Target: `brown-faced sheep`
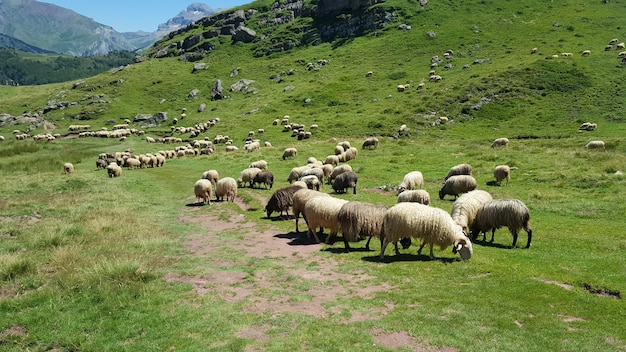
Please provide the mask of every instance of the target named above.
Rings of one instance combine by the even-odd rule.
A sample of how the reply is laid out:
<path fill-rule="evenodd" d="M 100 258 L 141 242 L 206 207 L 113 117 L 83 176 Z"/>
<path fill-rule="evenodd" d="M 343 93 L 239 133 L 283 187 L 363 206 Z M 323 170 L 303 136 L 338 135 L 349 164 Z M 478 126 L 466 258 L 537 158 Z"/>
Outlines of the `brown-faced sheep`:
<path fill-rule="evenodd" d="M 69 174 L 74 172 L 74 165 L 72 163 L 69 162 L 65 163 L 64 164 L 63 169 L 64 167 L 64 172 L 65 174 Z"/>
<path fill-rule="evenodd" d="M 495 230 L 506 225 L 513 236 L 513 240 L 512 247 L 515 248 L 517 243 L 519 229 L 523 229 L 528 233 L 528 238 L 526 248 L 531 247 L 532 235 L 532 230 L 530 227 L 530 215 L 528 207 L 522 201 L 515 199 L 499 199 L 486 202 L 479 208 L 474 221 L 470 226 L 472 238 L 475 239 L 480 233 L 484 233 L 483 240 L 486 240 L 486 231 L 492 230 L 491 243 L 494 239 Z"/>
<path fill-rule="evenodd" d="M 403 236 L 409 236 L 423 241 L 418 251 L 418 256 L 426 244 L 430 244 L 430 258 L 434 260 L 433 246 L 438 245 L 442 250 L 451 245 L 453 246 L 453 253 L 460 253 L 462 260 L 470 260 L 472 253 L 472 245 L 470 240 L 465 235 L 460 226 L 453 221 L 451 216 L 445 211 L 441 209 L 417 203 L 397 203 L 387 210 L 384 217 L 383 224 L 384 239 L 381 248 L 380 258 L 384 258 L 385 247 L 390 243 L 397 243 Z M 396 250 L 396 255 L 400 254 Z"/>
<path fill-rule="evenodd" d="M 439 191 L 439 197 L 442 201 L 446 195 L 453 195 L 456 199 L 459 194 L 465 193 L 473 190 L 477 187 L 477 183 L 473 176 L 465 175 L 456 175 L 451 177 L 447 179 L 442 187 Z"/>

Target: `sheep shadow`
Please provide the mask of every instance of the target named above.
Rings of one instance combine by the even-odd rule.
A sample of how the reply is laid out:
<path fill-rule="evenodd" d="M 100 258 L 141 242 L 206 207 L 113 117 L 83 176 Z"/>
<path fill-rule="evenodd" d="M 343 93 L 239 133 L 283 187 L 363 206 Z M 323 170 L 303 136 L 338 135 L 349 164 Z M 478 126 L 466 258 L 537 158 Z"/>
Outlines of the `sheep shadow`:
<path fill-rule="evenodd" d="M 356 248 L 351 246 L 347 252 L 345 248 L 343 245 L 340 247 L 332 247 L 323 249 L 324 252 L 327 252 L 335 254 L 355 253 L 356 252 L 369 252 L 367 253 L 374 251 L 373 249 L 368 249 L 364 247 L 362 247 Z"/>
<path fill-rule="evenodd" d="M 491 181 L 486 182 L 486 185 L 491 186 L 501 187 L 501 184 L 500 184 L 496 181 L 493 180 Z"/>
<path fill-rule="evenodd" d="M 275 238 L 285 239 L 289 240 L 288 245 L 293 246 L 315 245 L 320 244 L 315 241 L 315 238 L 308 238 L 306 234 L 299 233 L 294 231 L 295 232 L 282 233 L 274 235 Z"/>
<path fill-rule="evenodd" d="M 398 255 L 387 255 L 381 259 L 379 255 L 373 256 L 367 256 L 362 258 L 363 261 L 375 263 L 382 263 L 387 264 L 395 262 L 422 262 L 439 261 L 448 264 L 461 260 L 459 258 L 439 257 L 434 258 L 436 259 L 431 259 L 429 255 L 421 254 L 420 255 L 414 254 L 402 253 Z"/>
<path fill-rule="evenodd" d="M 195 202 L 193 203 L 189 203 L 184 206 L 189 207 L 201 207 L 207 205 L 205 206 L 210 206 L 210 204 L 206 204 L 202 202 Z"/>
<path fill-rule="evenodd" d="M 486 241 L 484 240 L 472 240 L 472 244 L 475 245 L 479 245 L 484 247 L 488 247 L 506 249 L 514 249 L 510 245 L 506 245 L 498 243 Z"/>

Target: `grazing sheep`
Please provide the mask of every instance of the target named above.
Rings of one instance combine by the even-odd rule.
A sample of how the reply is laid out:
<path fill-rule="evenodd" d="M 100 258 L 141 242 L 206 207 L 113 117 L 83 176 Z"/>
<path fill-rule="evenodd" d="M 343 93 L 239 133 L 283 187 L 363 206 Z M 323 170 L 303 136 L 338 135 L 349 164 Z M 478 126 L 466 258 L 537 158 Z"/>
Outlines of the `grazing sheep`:
<path fill-rule="evenodd" d="M 296 232 L 299 232 L 299 226 L 298 228 L 299 218 L 300 214 L 304 212 L 304 206 L 308 200 L 314 197 L 320 196 L 324 196 L 329 197 L 329 195 L 325 193 L 310 189 L 306 188 L 307 189 L 301 189 L 295 192 L 293 196 L 292 203 L 292 211 L 295 218 L 296 228 Z"/>
<path fill-rule="evenodd" d="M 448 179 L 449 177 L 457 175 L 472 175 L 472 166 L 468 164 L 458 164 L 460 165 L 453 166 L 448 172 L 445 178 L 444 177 L 444 181 Z"/>
<path fill-rule="evenodd" d="M 399 194 L 406 190 L 410 190 L 422 188 L 424 183 L 423 174 L 419 171 L 413 171 L 406 174 L 401 182 L 398 187 L 398 194 Z"/>
<path fill-rule="evenodd" d="M 591 52 L 590 50 L 586 50 L 582 51 L 581 55 L 584 56 L 588 56 L 592 53 Z"/>
<path fill-rule="evenodd" d="M 323 163 L 324 164 L 329 164 L 333 166 L 337 166 L 339 163 L 339 159 L 337 155 L 328 155 L 325 159 Z"/>
<path fill-rule="evenodd" d="M 297 151 L 296 148 L 288 148 L 283 151 L 282 159 L 284 160 L 288 157 L 294 157 L 294 159 L 297 155 Z"/>
<path fill-rule="evenodd" d="M 353 188 L 353 194 L 356 194 L 356 190 L 358 179 L 357 174 L 351 171 L 346 172 L 342 173 L 336 177 L 332 186 L 334 191 L 337 193 L 346 193 L 348 188 Z"/>
<path fill-rule="evenodd" d="M 225 177 L 218 180 L 216 184 L 215 194 L 218 201 L 222 201 L 225 196 L 227 201 L 234 202 L 234 200 L 237 195 L 237 183 L 235 179 L 231 177 Z"/>
<path fill-rule="evenodd" d="M 239 148 L 235 146 L 231 145 L 227 145 L 225 149 L 226 152 L 233 152 L 238 151 Z"/>
<path fill-rule="evenodd" d="M 108 164 L 107 169 L 108 176 L 111 178 L 118 177 L 120 177 L 122 172 L 122 168 L 116 163 L 114 162 L 112 162 Z"/>
<path fill-rule="evenodd" d="M 603 141 L 597 140 L 596 141 L 592 141 L 588 142 L 585 146 L 586 149 L 600 149 L 604 150 L 605 148 L 605 144 Z"/>
<path fill-rule="evenodd" d="M 492 231 L 491 243 L 494 239 L 495 230 L 506 225 L 513 236 L 512 248 L 516 247 L 519 230 L 523 228 L 528 233 L 528 238 L 526 248 L 531 247 L 532 234 L 532 230 L 529 223 L 530 219 L 529 209 L 522 201 L 515 199 L 499 199 L 486 202 L 479 208 L 474 221 L 470 226 L 472 239 L 475 239 L 480 233 L 484 233 L 483 240 L 486 241 L 486 232 L 490 230 Z"/>
<path fill-rule="evenodd" d="M 250 188 L 251 186 L 252 188 L 253 181 L 255 176 L 262 171 L 260 168 L 248 168 L 241 171 L 241 172 L 237 181 L 239 187 L 245 187 L 247 182 Z"/>
<path fill-rule="evenodd" d="M 538 52 L 538 48 L 534 47 L 535 48 L 532 48 L 530 53 L 533 54 L 537 53 Z"/>
<path fill-rule="evenodd" d="M 352 167 L 348 164 L 342 164 L 342 165 L 335 167 L 329 177 L 329 184 L 332 184 L 335 179 L 341 174 L 345 172 L 349 172 L 353 171 Z"/>
<path fill-rule="evenodd" d="M 274 176 L 272 172 L 268 170 L 263 170 L 265 171 L 258 172 L 254 177 L 252 182 L 252 186 L 253 188 L 255 184 L 263 184 L 265 189 L 267 189 L 267 185 L 269 185 L 269 189 L 272 189 L 274 181 Z"/>
<path fill-rule="evenodd" d="M 506 180 L 506 185 L 508 185 L 510 178 L 510 167 L 507 165 L 499 165 L 495 167 L 494 172 L 493 174 L 497 184 L 500 185 L 503 180 Z"/>
<path fill-rule="evenodd" d="M 129 169 L 140 168 L 141 166 L 141 161 L 136 158 L 127 158 L 124 163 L 127 168 Z"/>
<path fill-rule="evenodd" d="M 371 77 L 373 75 L 373 71 L 368 71 L 365 76 L 366 77 Z"/>
<path fill-rule="evenodd" d="M 417 203 L 412 203 L 398 203 L 389 208 L 384 216 L 383 225 L 384 240 L 381 249 L 380 258 L 383 259 L 386 246 L 390 243 L 397 243 L 400 238 L 405 236 L 409 236 L 423 241 L 418 251 L 418 256 L 426 244 L 430 244 L 430 258 L 434 260 L 433 245 L 439 245 L 442 250 L 451 245 L 453 246 L 453 253 L 459 253 L 463 260 L 469 260 L 472 255 L 472 245 L 470 240 L 465 235 L 460 226 L 453 221 L 451 216 L 445 211 L 441 209 Z M 400 253 L 396 250 L 396 256 Z"/>
<path fill-rule="evenodd" d="M 477 187 L 477 183 L 473 176 L 465 175 L 456 175 L 448 178 L 445 182 L 443 186 L 439 191 L 439 197 L 442 201 L 446 195 L 453 195 L 456 199 L 459 194 L 468 192 L 473 190 Z"/>
<path fill-rule="evenodd" d="M 452 207 L 451 214 L 453 220 L 462 227 L 464 233 L 468 234 L 469 232 L 470 226 L 473 222 L 480 207 L 485 203 L 492 200 L 491 194 L 483 190 L 473 190 L 462 195 L 455 201 Z"/>
<path fill-rule="evenodd" d="M 244 150 L 250 152 L 261 149 L 260 148 L 260 142 L 256 141 L 254 141 L 244 145 Z"/>
<path fill-rule="evenodd" d="M 307 186 L 308 189 L 319 191 L 321 187 L 321 183 L 317 177 L 318 176 L 312 175 L 309 175 L 305 176 L 301 176 L 300 181 L 304 182 Z"/>
<path fill-rule="evenodd" d="M 372 146 L 375 150 L 378 146 L 379 142 L 378 138 L 372 136 L 365 139 L 365 140 L 362 145 L 362 149 L 369 148 L 367 149 L 371 149 Z"/>
<path fill-rule="evenodd" d="M 383 205 L 379 205 L 355 201 L 351 201 L 342 206 L 338 213 L 338 220 L 340 224 L 344 244 L 346 253 L 350 250 L 349 242 L 356 242 L 369 237 L 365 247 L 368 251 L 371 238 L 376 237 L 382 240 L 383 236 L 383 220 L 387 207 Z"/>
<path fill-rule="evenodd" d="M 194 185 L 194 193 L 197 199 L 202 204 L 208 203 L 210 206 L 210 199 L 212 195 L 212 184 L 209 180 L 205 179 L 199 179 Z"/>
<path fill-rule="evenodd" d="M 592 131 L 596 129 L 597 128 L 597 124 L 588 122 L 585 122 L 581 124 L 581 126 L 577 129 L 580 131 Z"/>
<path fill-rule="evenodd" d="M 273 212 L 277 212 L 282 219 L 283 212 L 285 212 L 287 216 L 289 215 L 288 210 L 293 204 L 293 194 L 298 190 L 306 188 L 306 184 L 300 183 L 296 184 L 294 183 L 293 185 L 283 188 L 277 190 L 270 198 L 265 206 L 265 210 L 268 218 L 270 217 Z"/>
<path fill-rule="evenodd" d="M 216 185 L 219 180 L 219 174 L 217 170 L 212 169 L 206 171 L 202 174 L 202 178 L 205 179 L 209 180 L 214 185 Z"/>
<path fill-rule="evenodd" d="M 289 175 L 288 174 L 287 182 L 291 183 L 295 181 L 300 179 L 303 175 L 305 171 L 309 170 L 311 168 L 308 166 L 299 166 L 301 167 L 296 167 L 292 168 Z"/>
<path fill-rule="evenodd" d="M 338 145 L 339 145 L 344 149 L 342 150 L 346 151 L 351 148 L 351 145 L 349 141 L 341 141 L 343 142 L 339 142 Z"/>
<path fill-rule="evenodd" d="M 326 243 L 341 230 L 340 224 L 338 220 L 338 214 L 341 208 L 347 201 L 342 199 L 331 197 L 313 197 L 306 202 L 304 206 L 303 216 L 306 218 L 308 226 L 308 231 L 307 233 L 309 237 L 313 236 L 317 242 L 320 242 L 316 232 L 319 227 L 322 232 L 324 227 L 329 229 L 329 235 L 326 239 Z"/>
<path fill-rule="evenodd" d="M 264 160 L 260 160 L 252 163 L 247 167 L 250 168 L 258 168 L 263 170 L 267 170 L 268 168 L 268 162 Z"/>
<path fill-rule="evenodd" d="M 74 165 L 72 163 L 68 162 L 66 163 L 64 163 L 64 172 L 65 174 L 69 174 L 74 172 Z"/>
<path fill-rule="evenodd" d="M 335 146 L 334 150 L 334 154 L 336 155 L 340 155 L 344 153 L 345 151 L 345 150 L 342 145 L 339 145 Z"/>
<path fill-rule="evenodd" d="M 500 138 L 498 138 L 493 141 L 490 147 L 492 148 L 497 147 L 504 147 L 508 145 L 509 141 L 509 139 L 504 137 Z"/>
<path fill-rule="evenodd" d="M 324 170 L 321 168 L 317 167 L 313 167 L 308 169 L 303 172 L 302 177 L 308 176 L 312 175 L 317 177 L 321 185 L 323 183 L 324 179 Z"/>
<path fill-rule="evenodd" d="M 397 203 L 406 202 L 414 202 L 426 205 L 430 205 L 430 196 L 427 191 L 422 189 L 416 190 L 406 190 L 400 193 L 397 198 Z"/>

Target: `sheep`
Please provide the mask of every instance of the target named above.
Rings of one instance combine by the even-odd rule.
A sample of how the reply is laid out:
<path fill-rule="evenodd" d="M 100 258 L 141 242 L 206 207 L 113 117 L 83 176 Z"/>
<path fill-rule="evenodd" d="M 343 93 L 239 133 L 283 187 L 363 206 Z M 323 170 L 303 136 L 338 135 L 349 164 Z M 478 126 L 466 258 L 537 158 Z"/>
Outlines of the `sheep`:
<path fill-rule="evenodd" d="M 591 51 L 589 50 L 583 50 L 581 54 L 583 56 L 589 56 L 591 53 Z"/>
<path fill-rule="evenodd" d="M 64 172 L 65 174 L 69 174 L 74 172 L 74 165 L 72 163 L 68 162 L 65 162 L 63 166 Z"/>
<path fill-rule="evenodd" d="M 344 149 L 342 150 L 346 151 L 351 148 L 351 145 L 349 141 L 341 141 L 343 142 L 339 142 L 338 145 L 339 145 Z"/>
<path fill-rule="evenodd" d="M 267 170 L 268 168 L 268 162 L 264 160 L 259 160 L 252 163 L 247 167 L 250 168 L 258 168 L 263 170 Z"/>
<path fill-rule="evenodd" d="M 347 161 L 354 160 L 358 154 L 358 149 L 354 147 L 351 147 L 347 149 L 342 154 L 338 155 L 339 160 L 347 162 Z"/>
<path fill-rule="evenodd" d="M 367 138 L 366 138 L 362 145 L 362 149 L 368 148 L 369 150 L 373 146 L 375 150 L 378 146 L 379 142 L 378 138 L 374 137 L 375 136 L 371 136 Z"/>
<path fill-rule="evenodd" d="M 460 175 L 472 175 L 472 166 L 469 164 L 458 164 L 460 165 L 453 166 L 448 172 L 445 178 L 444 177 L 444 181 L 451 177 L 451 176 Z"/>
<path fill-rule="evenodd" d="M 281 218 L 282 218 L 284 211 L 288 217 L 288 214 L 289 207 L 291 207 L 293 203 L 293 194 L 298 190 L 306 188 L 306 184 L 293 184 L 293 185 L 283 188 L 276 190 L 269 200 L 265 207 L 265 209 L 268 219 L 273 212 L 278 212 Z"/>
<path fill-rule="evenodd" d="M 497 184 L 500 185 L 503 180 L 506 180 L 506 185 L 508 185 L 510 178 L 510 167 L 507 165 L 499 165 L 495 167 L 493 174 Z"/>
<path fill-rule="evenodd" d="M 406 190 L 400 193 L 397 198 L 397 203 L 404 202 L 415 202 L 420 203 L 426 205 L 430 205 L 430 196 L 427 191 L 422 189 L 416 190 Z"/>
<path fill-rule="evenodd" d="M 345 150 L 342 145 L 338 145 L 336 146 L 335 146 L 334 150 L 334 154 L 337 155 L 343 154 L 345 151 Z"/>
<path fill-rule="evenodd" d="M 351 201 L 343 205 L 339 211 L 337 217 L 340 224 L 344 245 L 347 253 L 350 249 L 348 242 L 357 242 L 369 236 L 365 248 L 369 251 L 369 245 L 372 237 L 383 238 L 383 222 L 384 216 L 387 210 L 387 206 L 355 201 Z"/>
<path fill-rule="evenodd" d="M 320 242 L 316 232 L 317 228 L 329 228 L 329 235 L 326 239 L 326 243 L 329 243 L 331 237 L 335 236 L 341 229 L 338 219 L 338 214 L 342 206 L 349 201 L 333 197 L 314 197 L 305 202 L 303 214 L 307 221 L 308 229 L 307 233 L 309 237 L 313 236 L 318 243 Z"/>
<path fill-rule="evenodd" d="M 597 128 L 597 124 L 588 122 L 583 122 L 578 129 L 580 131 L 592 131 L 596 129 Z"/>
<path fill-rule="evenodd" d="M 533 54 L 537 53 L 538 52 L 538 48 L 534 47 L 535 48 L 532 48 L 530 53 Z"/>
<path fill-rule="evenodd" d="M 368 71 L 365 76 L 366 77 L 371 77 L 373 75 L 373 71 Z"/>
<path fill-rule="evenodd" d="M 473 176 L 465 175 L 455 175 L 447 179 L 442 187 L 439 191 L 439 196 L 440 200 L 444 199 L 445 195 L 453 195 L 456 199 L 459 194 L 468 192 L 473 190 L 477 187 L 477 183 Z"/>
<path fill-rule="evenodd" d="M 235 179 L 231 177 L 225 177 L 218 180 L 215 187 L 215 193 L 217 201 L 222 201 L 225 196 L 227 201 L 234 202 L 234 200 L 237 195 L 237 183 Z"/>
<path fill-rule="evenodd" d="M 430 258 L 434 260 L 433 245 L 439 245 L 442 250 L 451 245 L 453 246 L 453 254 L 459 253 L 463 260 L 469 260 L 473 254 L 472 245 L 470 240 L 463 232 L 460 226 L 453 221 L 451 216 L 445 211 L 441 209 L 417 203 L 407 202 L 398 203 L 389 208 L 385 214 L 383 221 L 383 229 L 384 237 L 381 249 L 380 258 L 383 259 L 386 246 L 390 243 L 397 243 L 400 238 L 404 236 L 408 236 L 419 239 L 423 241 L 417 252 L 419 256 L 423 248 L 426 244 L 430 244 Z M 396 255 L 400 254 L 399 253 L 396 246 Z"/>
<path fill-rule="evenodd" d="M 469 233 L 470 226 L 473 222 L 480 207 L 485 203 L 492 200 L 491 194 L 483 190 L 474 190 L 461 195 L 454 203 L 451 212 L 452 219 L 459 225 L 460 225 L 465 233 Z"/>
<path fill-rule="evenodd" d="M 254 177 L 252 183 L 252 187 L 256 184 L 263 184 L 265 189 L 267 189 L 267 185 L 269 185 L 269 189 L 272 189 L 274 181 L 274 176 L 272 172 L 268 170 L 264 170 L 262 171 L 257 173 Z"/>
<path fill-rule="evenodd" d="M 399 194 L 406 190 L 410 190 L 422 188 L 424 183 L 423 174 L 419 171 L 413 171 L 406 174 L 401 182 L 398 187 L 398 194 Z"/>
<path fill-rule="evenodd" d="M 294 157 L 294 159 L 297 155 L 297 149 L 295 148 L 286 148 L 283 153 L 282 158 L 284 160 L 289 157 Z"/>
<path fill-rule="evenodd" d="M 513 237 L 512 248 L 516 247 L 519 230 L 523 228 L 527 233 L 528 237 L 527 243 L 525 248 L 530 248 L 532 239 L 532 230 L 530 227 L 530 215 L 528 207 L 521 201 L 517 199 L 498 199 L 485 202 L 479 209 L 473 222 L 470 226 L 470 232 L 473 240 L 481 233 L 485 234 L 482 241 L 486 241 L 486 232 L 492 230 L 492 236 L 490 242 L 494 241 L 495 230 L 503 226 L 507 226 Z"/>
<path fill-rule="evenodd" d="M 136 158 L 127 158 L 124 162 L 128 169 L 132 169 L 141 167 L 141 161 Z"/>
<path fill-rule="evenodd" d="M 118 177 L 120 177 L 122 172 L 122 168 L 116 163 L 114 162 L 112 162 L 108 164 L 107 169 L 108 176 L 111 178 Z"/>
<path fill-rule="evenodd" d="M 342 165 L 335 167 L 329 177 L 329 184 L 332 184 L 335 179 L 341 174 L 345 172 L 353 171 L 352 167 L 348 164 L 342 164 Z"/>
<path fill-rule="evenodd" d="M 626 48 L 626 44 L 623 42 L 616 44 L 615 48 L 619 50 L 620 49 L 624 49 Z"/>
<path fill-rule="evenodd" d="M 337 193 L 346 193 L 348 188 L 353 188 L 353 194 L 356 194 L 356 190 L 358 179 L 357 174 L 351 171 L 346 172 L 342 173 L 336 177 L 334 182 L 332 186 L 334 191 Z"/>
<path fill-rule="evenodd" d="M 325 193 L 310 189 L 306 188 L 304 189 L 300 189 L 295 192 L 292 199 L 292 210 L 295 220 L 296 228 L 296 232 L 299 232 L 299 218 L 300 214 L 304 212 L 304 206 L 308 200 L 314 197 L 320 196 L 324 196 L 329 197 L 329 195 Z"/>
<path fill-rule="evenodd" d="M 209 180 L 214 185 L 216 185 L 219 180 L 219 174 L 217 170 L 212 169 L 206 171 L 202 174 L 202 178 L 205 179 Z"/>
<path fill-rule="evenodd" d="M 301 176 L 300 181 L 304 182 L 307 186 L 308 189 L 319 191 L 321 187 L 321 183 L 317 177 L 318 176 L 312 175 L 309 175 L 305 176 Z"/>
<path fill-rule="evenodd" d="M 251 186 L 252 188 L 253 181 L 255 176 L 262 171 L 260 168 L 247 168 L 242 171 L 241 172 L 237 181 L 238 183 L 238 187 L 245 187 L 246 183 L 248 183 L 250 188 Z"/>
<path fill-rule="evenodd" d="M 226 152 L 233 152 L 238 151 L 239 148 L 235 146 L 231 145 L 227 145 L 225 149 Z"/>
<path fill-rule="evenodd" d="M 492 148 L 497 147 L 505 147 L 508 145 L 509 141 L 509 139 L 504 137 L 500 138 L 498 138 L 493 141 L 490 147 Z"/>
<path fill-rule="evenodd" d="M 261 149 L 260 148 L 260 142 L 256 141 L 254 141 L 244 145 L 244 150 L 250 152 Z"/>
<path fill-rule="evenodd" d="M 289 175 L 288 174 L 287 182 L 291 183 L 295 181 L 300 179 L 303 175 L 305 171 L 306 171 L 311 168 L 308 166 L 299 166 L 301 167 L 296 167 L 292 168 Z"/>
<path fill-rule="evenodd" d="M 324 164 L 329 164 L 333 166 L 337 166 L 339 163 L 339 159 L 337 155 L 328 155 L 325 159 L 323 163 Z"/>
<path fill-rule="evenodd" d="M 586 144 L 585 147 L 587 149 L 600 149 L 604 150 L 605 148 L 605 144 L 604 142 L 599 140 L 594 140 L 596 141 L 591 141 Z"/>
<path fill-rule="evenodd" d="M 196 197 L 200 204 L 208 203 L 210 206 L 210 199 L 212 195 L 212 184 L 209 180 L 205 179 L 199 179 L 194 185 L 194 193 Z"/>

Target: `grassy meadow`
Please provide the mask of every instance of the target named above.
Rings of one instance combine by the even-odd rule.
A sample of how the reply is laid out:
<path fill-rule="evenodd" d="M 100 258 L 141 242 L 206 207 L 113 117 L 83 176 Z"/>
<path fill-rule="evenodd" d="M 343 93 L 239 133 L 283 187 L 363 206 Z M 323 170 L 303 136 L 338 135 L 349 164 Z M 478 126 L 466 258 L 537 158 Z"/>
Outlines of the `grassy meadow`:
<path fill-rule="evenodd" d="M 398 23 L 360 37 L 255 58 L 249 46 L 218 37 L 217 49 L 204 57 L 208 69 L 192 73 L 192 64 L 175 58 L 153 59 L 87 79 L 78 86 L 71 82 L 32 87 L 0 87 L 0 112 L 15 116 L 40 112 L 52 100 L 78 103 L 40 115 L 46 122 L 0 125 L 0 170 L 0 349 L 8 351 L 274 351 L 297 350 L 328 351 L 432 350 L 437 351 L 626 351 L 626 332 L 624 234 L 626 171 L 624 69 L 618 67 L 617 51 L 603 51 L 610 38 L 625 38 L 620 2 L 544 1 L 432 1 L 424 8 L 411 1 L 390 0 L 383 4 L 399 14 Z M 287 173 L 311 156 L 321 160 L 333 152 L 336 141 L 347 140 L 360 149 L 356 159 L 348 162 L 359 176 L 357 194 L 334 194 L 327 184 L 322 190 L 345 200 L 391 205 L 397 201 L 392 190 L 410 170 L 422 171 L 434 206 L 450 211 L 453 198 L 438 199 L 437 193 L 450 166 L 471 163 L 479 186 L 497 198 L 519 198 L 529 207 L 534 237 L 531 249 L 510 249 L 512 237 L 506 228 L 497 230 L 493 244 L 476 241 L 471 261 L 460 262 L 450 249 L 435 251 L 436 260 L 417 254 L 416 242 L 396 258 L 390 248 L 380 261 L 378 241 L 372 241 L 372 251 L 365 251 L 363 242 L 351 244 L 353 251 L 344 254 L 342 241 L 315 247 L 303 244 L 305 233 L 294 233 L 294 221 L 268 219 L 262 209 L 274 190 L 287 186 Z M 228 154 L 221 144 L 213 155 L 168 159 L 164 167 L 127 170 L 113 180 L 94 165 L 98 154 L 132 149 L 137 155 L 176 147 L 146 143 L 145 137 L 177 136 L 188 142 L 191 138 L 171 132 L 171 121 L 185 106 L 188 115 L 177 126 L 189 126 L 220 117 L 220 122 L 198 138 L 229 135 L 241 150 Z M 237 192 L 247 207 L 221 202 L 194 207 L 193 183 L 209 168 L 234 178 L 253 161 L 266 159 L 277 180 L 272 190 L 244 188 Z M 12 130 L 67 134 L 69 124 L 90 124 L 95 131 L 141 114 L 167 111 L 169 121 L 151 129 L 132 123 L 146 134 L 125 139 L 59 138 L 52 142 L 14 140 Z M 228 93 L 228 99 L 210 101 L 211 84 L 219 78 L 226 88 L 243 78 L 253 80 L 257 93 Z M 299 124 L 319 124 L 311 139 L 298 141 L 271 122 L 286 115 Z M 434 68 L 444 79 L 439 83 L 428 82 L 431 57 L 453 49 L 452 69 Z M 274 145 L 248 154 L 241 148 L 249 131 L 266 130 L 255 136 Z M 493 168 L 504 163 L 513 168 L 509 186 L 493 186 Z M 288 254 L 269 251 L 253 255 L 255 247 L 291 240 Z M 380 138 L 378 149 L 360 150 L 361 142 L 370 134 Z M 604 140 L 607 150 L 585 150 L 589 140 Z M 501 136 L 511 139 L 506 148 L 489 148 L 491 141 Z M 281 160 L 283 149 L 295 146 L 300 154 L 294 159 Z M 380 336 L 406 336 L 398 345 L 380 342 Z M 305 64 L 326 58 L 329 64 L 307 72 Z M 595 131 L 576 131 L 585 120 L 599 124 Z M 391 138 L 402 123 L 410 127 L 407 136 Z M 73 162 L 76 172 L 63 175 L 63 162 Z M 296 72 L 279 80 L 271 77 L 292 69 Z M 395 86 L 410 83 L 409 91 L 398 93 Z M 545 59 L 561 52 L 572 52 L 574 56 Z M 411 24 L 411 31 L 396 30 L 399 23 Z M 450 118 L 449 124 L 434 124 L 441 115 Z M 526 245 L 526 233 L 520 232 L 518 247 Z M 197 99 L 187 97 L 192 89 L 200 89 Z M 218 222 L 242 225 L 222 229 Z M 586 58 L 579 54 L 588 48 L 593 53 Z M 204 112 L 196 111 L 200 103 L 208 104 Z M 238 66 L 239 76 L 228 76 Z M 268 230 L 278 235 L 263 238 Z"/>

